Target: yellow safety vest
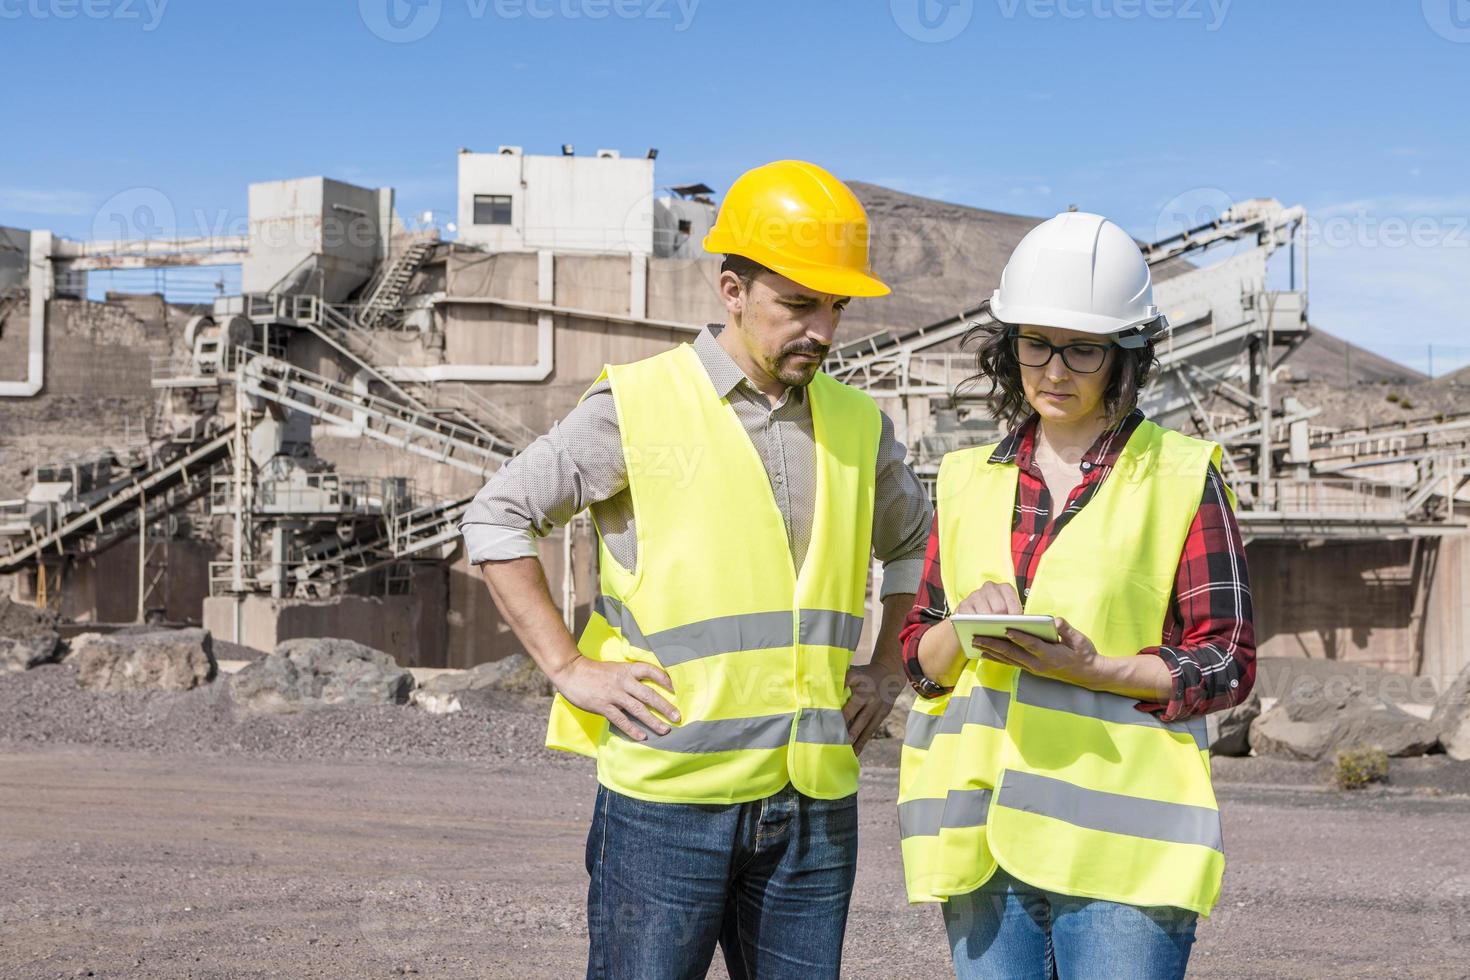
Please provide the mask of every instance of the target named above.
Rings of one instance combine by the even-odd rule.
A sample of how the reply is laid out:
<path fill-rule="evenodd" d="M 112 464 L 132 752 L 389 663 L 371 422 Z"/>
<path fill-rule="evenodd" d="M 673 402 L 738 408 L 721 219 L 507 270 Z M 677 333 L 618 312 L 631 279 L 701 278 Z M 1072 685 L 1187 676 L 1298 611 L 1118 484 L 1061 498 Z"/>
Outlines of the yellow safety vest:
<path fill-rule="evenodd" d="M 1173 906 L 1208 915 L 1218 896 L 1224 864 L 1218 808 L 1212 791 L 1204 718 L 1169 724 L 1136 709 L 1134 699 L 1093 691 L 989 661 L 969 660 L 951 694 L 917 701 L 909 718 L 901 760 L 899 812 L 906 881 L 910 902 L 939 901 L 979 888 L 999 867 L 1032 886 L 1061 893 L 1145 906 Z M 1220 447 L 1144 422 L 1139 425 L 1097 493 L 1047 548 L 1022 606 L 1029 613 L 1061 616 L 1091 639 L 1103 656 L 1124 657 L 1159 643 L 1184 542 L 1196 514 L 1208 466 L 1220 460 Z M 1011 526 L 1019 470 L 1015 464 L 992 464 L 989 446 L 952 453 L 942 463 L 937 486 L 943 578 L 950 609 L 986 582 L 1015 583 Z"/>
<path fill-rule="evenodd" d="M 791 784 L 808 797 L 837 800 L 856 792 L 858 769 L 841 710 L 850 694 L 844 680 L 862 630 L 881 415 L 871 397 L 818 372 L 806 390 L 812 411 L 816 458 L 815 513 L 808 554 L 798 577 L 785 528 L 765 468 L 732 407 L 716 393 L 696 353 L 687 343 L 650 359 L 604 369 L 615 401 L 635 517 L 638 556 L 634 572 L 623 567 L 601 546 L 600 596 L 577 646 L 586 657 L 604 662 L 640 660 L 663 667 L 675 687 L 670 699 L 683 718 L 668 734 L 638 742 L 557 696 L 549 722 L 547 746 L 597 757 L 600 783 L 621 794 L 655 802 L 732 803 L 764 798 Z"/>

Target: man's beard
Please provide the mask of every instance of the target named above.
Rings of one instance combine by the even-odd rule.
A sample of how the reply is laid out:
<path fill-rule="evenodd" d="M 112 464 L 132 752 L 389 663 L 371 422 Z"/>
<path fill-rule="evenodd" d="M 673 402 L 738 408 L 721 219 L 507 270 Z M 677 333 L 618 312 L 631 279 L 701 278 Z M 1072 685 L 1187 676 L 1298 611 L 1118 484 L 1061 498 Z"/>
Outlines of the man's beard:
<path fill-rule="evenodd" d="M 820 369 L 830 347 L 812 342 L 800 342 L 784 348 L 775 360 L 773 375 L 784 384 L 791 387 L 803 387 L 810 383 L 815 374 Z M 810 361 L 796 361 L 792 355 L 813 354 L 816 360 Z"/>

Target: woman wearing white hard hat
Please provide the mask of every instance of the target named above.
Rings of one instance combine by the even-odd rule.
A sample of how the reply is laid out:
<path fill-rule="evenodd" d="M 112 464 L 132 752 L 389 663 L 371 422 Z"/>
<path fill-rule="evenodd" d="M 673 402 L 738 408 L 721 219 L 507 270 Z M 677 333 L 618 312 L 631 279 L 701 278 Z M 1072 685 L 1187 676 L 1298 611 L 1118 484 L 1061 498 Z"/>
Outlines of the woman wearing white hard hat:
<path fill-rule="evenodd" d="M 1241 702 L 1253 685 L 1255 650 L 1243 545 L 1220 469 L 1221 448 L 1145 420 L 1135 404 L 1154 367 L 1154 343 L 1168 325 L 1153 302 L 1150 269 L 1134 240 L 1098 215 L 1070 212 L 1040 224 L 1016 246 L 990 304 L 995 319 L 978 354 L 979 379 L 992 382 L 991 408 L 1011 429 L 1003 442 L 949 454 L 942 463 L 923 582 L 902 636 L 906 669 L 919 694 L 907 725 L 900 778 L 899 813 L 907 888 L 911 902 L 940 902 L 958 977 L 1178 977 L 1184 974 L 1198 918 L 1217 901 L 1224 864 L 1218 809 L 1211 786 L 1204 714 Z M 991 617 L 1031 615 L 1019 624 Z"/>

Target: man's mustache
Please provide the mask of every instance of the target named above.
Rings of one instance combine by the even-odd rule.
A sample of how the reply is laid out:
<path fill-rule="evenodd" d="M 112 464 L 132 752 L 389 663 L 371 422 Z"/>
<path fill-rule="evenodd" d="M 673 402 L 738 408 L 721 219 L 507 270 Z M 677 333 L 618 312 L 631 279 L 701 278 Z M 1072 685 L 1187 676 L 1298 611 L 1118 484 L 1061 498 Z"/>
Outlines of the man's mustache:
<path fill-rule="evenodd" d="M 799 355 L 810 355 L 820 359 L 825 359 L 830 347 L 812 342 L 805 342 L 796 344 L 783 348 L 782 358 Z"/>

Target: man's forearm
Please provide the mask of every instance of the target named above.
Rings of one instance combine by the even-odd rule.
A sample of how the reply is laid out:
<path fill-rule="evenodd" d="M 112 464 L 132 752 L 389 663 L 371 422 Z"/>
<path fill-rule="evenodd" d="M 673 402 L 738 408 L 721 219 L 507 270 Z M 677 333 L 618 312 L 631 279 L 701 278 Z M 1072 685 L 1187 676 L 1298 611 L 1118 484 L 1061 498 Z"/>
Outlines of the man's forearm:
<path fill-rule="evenodd" d="M 902 650 L 899 638 L 907 613 L 914 603 L 915 596 L 911 593 L 894 593 L 883 598 L 880 623 L 871 662 L 888 670 L 902 673 Z"/>
<path fill-rule="evenodd" d="M 533 556 L 503 561 L 489 561 L 478 566 L 499 612 L 535 662 L 553 681 L 566 666 L 580 655 L 551 596 L 540 561 Z"/>

